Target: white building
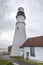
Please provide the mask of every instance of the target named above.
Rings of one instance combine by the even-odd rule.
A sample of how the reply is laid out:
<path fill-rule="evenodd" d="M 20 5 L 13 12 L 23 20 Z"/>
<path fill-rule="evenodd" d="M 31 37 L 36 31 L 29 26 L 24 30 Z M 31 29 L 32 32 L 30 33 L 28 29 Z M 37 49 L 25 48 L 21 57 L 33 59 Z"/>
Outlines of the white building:
<path fill-rule="evenodd" d="M 12 47 L 10 56 L 21 56 L 27 59 L 37 60 L 42 61 L 43 61 L 43 36 L 36 37 L 27 39 L 26 41 L 26 37 L 25 26 L 25 21 L 26 17 L 25 16 L 24 10 L 21 6 L 20 8 L 18 8 L 17 16 L 16 17 L 17 21 L 16 25 L 15 34 L 13 42 L 13 46 Z"/>
<path fill-rule="evenodd" d="M 20 56 L 22 56 L 27 59 L 30 59 L 39 61 L 43 61 L 43 36 L 38 36 L 40 37 L 28 38 L 22 46 L 20 46 Z"/>
<path fill-rule="evenodd" d="M 25 25 L 25 21 L 26 17 L 25 16 L 24 10 L 21 6 L 19 9 L 18 7 L 18 10 L 16 18 L 17 20 L 15 32 L 13 43 L 13 44 L 10 56 L 19 56 L 20 55 L 20 51 L 19 47 L 25 42 L 26 38 Z"/>

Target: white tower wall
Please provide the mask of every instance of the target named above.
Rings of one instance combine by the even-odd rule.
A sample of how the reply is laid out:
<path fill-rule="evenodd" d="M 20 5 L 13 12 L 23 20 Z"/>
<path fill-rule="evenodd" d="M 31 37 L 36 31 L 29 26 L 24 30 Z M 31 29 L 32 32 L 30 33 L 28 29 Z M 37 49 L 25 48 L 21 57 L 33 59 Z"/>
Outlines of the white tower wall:
<path fill-rule="evenodd" d="M 12 49 L 11 52 L 11 56 L 19 56 L 20 52 L 19 47 L 24 43 L 26 39 L 26 35 L 25 26 L 25 18 L 22 14 L 17 16 L 17 20 L 15 32 L 13 43 Z M 22 8 L 21 7 L 21 9 L 22 9 Z M 18 11 L 19 11 L 19 10 L 18 9 Z"/>

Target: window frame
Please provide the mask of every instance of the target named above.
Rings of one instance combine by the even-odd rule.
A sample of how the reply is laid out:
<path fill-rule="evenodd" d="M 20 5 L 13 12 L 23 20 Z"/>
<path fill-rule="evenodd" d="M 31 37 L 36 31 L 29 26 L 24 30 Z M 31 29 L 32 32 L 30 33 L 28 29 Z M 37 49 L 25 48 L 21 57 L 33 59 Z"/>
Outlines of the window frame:
<path fill-rule="evenodd" d="M 30 55 L 34 57 L 35 57 L 35 47 L 30 47 Z"/>

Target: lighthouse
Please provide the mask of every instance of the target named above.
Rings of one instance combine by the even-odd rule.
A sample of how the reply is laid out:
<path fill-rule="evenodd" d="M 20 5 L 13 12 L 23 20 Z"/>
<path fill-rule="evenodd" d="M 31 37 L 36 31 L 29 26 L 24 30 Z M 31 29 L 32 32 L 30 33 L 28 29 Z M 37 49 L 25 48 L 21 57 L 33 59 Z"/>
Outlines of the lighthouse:
<path fill-rule="evenodd" d="M 26 34 L 25 25 L 25 21 L 26 17 L 24 12 L 24 8 L 20 7 L 19 6 L 18 11 L 16 17 L 16 25 L 15 32 L 14 36 L 13 43 L 11 51 L 11 54 L 9 55 L 14 56 L 19 56 L 20 55 L 20 51 L 19 47 L 26 41 Z"/>

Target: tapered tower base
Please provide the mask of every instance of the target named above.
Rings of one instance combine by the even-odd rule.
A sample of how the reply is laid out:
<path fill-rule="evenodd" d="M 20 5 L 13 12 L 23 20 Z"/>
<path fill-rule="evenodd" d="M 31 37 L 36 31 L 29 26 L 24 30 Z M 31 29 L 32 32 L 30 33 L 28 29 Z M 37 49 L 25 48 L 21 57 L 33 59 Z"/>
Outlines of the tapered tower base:
<path fill-rule="evenodd" d="M 17 20 L 15 32 L 14 41 L 13 39 L 13 44 L 10 56 L 19 56 L 20 54 L 20 52 L 19 47 L 26 41 L 26 37 L 25 26 L 25 17 L 26 19 L 25 15 L 24 10 L 21 6 L 18 10 L 16 18 Z"/>

